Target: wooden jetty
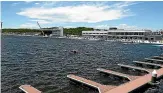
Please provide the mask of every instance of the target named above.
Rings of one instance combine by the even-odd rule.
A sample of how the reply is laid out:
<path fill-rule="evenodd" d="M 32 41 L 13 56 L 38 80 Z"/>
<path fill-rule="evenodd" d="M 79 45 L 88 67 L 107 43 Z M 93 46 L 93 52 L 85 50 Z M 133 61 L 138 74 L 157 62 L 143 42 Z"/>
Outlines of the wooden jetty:
<path fill-rule="evenodd" d="M 93 82 L 95 81 L 90 81 L 86 79 L 84 79 L 80 77 L 72 75 L 73 76 L 69 76 L 69 78 L 82 83 L 93 87 L 98 88 L 99 92 L 100 93 L 120 93 L 118 92 L 123 93 L 128 93 L 133 91 L 138 88 L 143 86 L 151 81 L 152 75 L 150 72 L 149 74 L 142 76 L 139 77 L 134 80 L 131 81 L 123 84 L 119 86 L 115 87 L 114 86 L 112 87 L 109 86 L 108 89 L 105 87 L 100 87 L 103 86 L 103 85 L 95 83 Z M 157 78 L 158 78 L 163 75 L 163 68 L 162 68 L 158 70 L 157 71 Z"/>
<path fill-rule="evenodd" d="M 163 59 L 163 57 L 161 56 L 154 56 L 151 58 L 156 58 Z"/>
<path fill-rule="evenodd" d="M 127 65 L 121 64 L 117 64 L 121 67 L 127 68 L 134 69 L 142 71 L 145 71 L 149 73 L 153 71 L 152 69 L 147 69 L 139 67 Z"/>
<path fill-rule="evenodd" d="M 99 71 L 107 74 L 110 74 L 125 78 L 129 79 L 130 81 L 126 83 L 122 84 L 118 86 L 110 85 L 104 85 L 91 80 L 74 75 L 73 74 L 67 75 L 68 78 L 75 81 L 86 85 L 92 87 L 96 89 L 98 89 L 99 93 L 128 93 L 133 91 L 145 85 L 150 82 L 151 82 L 152 77 L 152 73 L 153 69 L 148 69 L 140 67 L 128 65 L 120 64 L 118 64 L 120 67 L 132 69 L 143 71 L 145 71 L 149 73 L 143 76 L 136 76 L 125 74 L 118 72 L 110 70 L 108 70 L 100 68 L 96 69 Z M 159 77 L 163 76 L 163 65 L 159 64 L 152 63 L 148 62 L 137 61 L 133 61 L 134 63 L 147 65 L 156 66 L 162 67 L 157 70 L 156 69 L 157 74 L 157 78 L 161 78 Z M 42 93 L 42 92 L 33 87 L 29 85 L 20 85 L 22 86 L 18 87 L 26 93 Z M 150 58 L 145 58 L 146 60 L 150 60 L 154 62 L 159 61 L 159 62 L 163 62 L 163 60 L 156 59 Z"/>
<path fill-rule="evenodd" d="M 150 82 L 151 81 L 151 77 L 152 77 L 151 73 L 148 74 L 143 76 L 139 78 L 134 80 L 121 85 L 105 93 L 127 93 L 132 91 L 140 87 L 141 87 L 146 84 Z M 157 71 L 158 78 L 163 75 L 163 68 L 162 68 L 158 70 Z"/>
<path fill-rule="evenodd" d="M 66 76 L 68 77 L 68 78 L 72 80 L 76 81 L 89 86 L 94 88 L 98 89 L 99 93 L 103 93 L 108 92 L 106 91 L 113 89 L 111 88 L 115 88 L 115 86 L 109 85 L 103 85 L 98 83 L 84 78 L 77 76 L 76 76 L 72 74 Z"/>
<path fill-rule="evenodd" d="M 19 88 L 26 93 L 42 93 L 42 92 L 35 88 L 30 85 L 21 85 Z"/>
<path fill-rule="evenodd" d="M 119 72 L 111 71 L 113 70 L 108 70 L 100 68 L 97 69 L 97 70 L 104 73 L 109 74 L 115 75 L 121 77 L 126 78 L 131 81 L 136 79 L 140 77 L 141 76 L 136 76 L 125 74 Z"/>
<path fill-rule="evenodd" d="M 155 62 L 163 62 L 163 60 L 156 59 L 150 58 L 144 58 L 147 60 Z"/>
<path fill-rule="evenodd" d="M 134 63 L 141 64 L 154 66 L 163 67 L 163 65 L 159 64 L 152 63 L 139 61 L 133 61 Z"/>

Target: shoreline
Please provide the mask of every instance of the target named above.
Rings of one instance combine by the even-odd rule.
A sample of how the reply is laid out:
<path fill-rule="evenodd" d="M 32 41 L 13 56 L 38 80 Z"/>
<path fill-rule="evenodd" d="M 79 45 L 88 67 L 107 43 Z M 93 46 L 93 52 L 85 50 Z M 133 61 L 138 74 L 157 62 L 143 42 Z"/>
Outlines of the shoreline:
<path fill-rule="evenodd" d="M 142 44 L 154 44 L 163 45 L 163 41 L 159 41 L 153 42 L 146 40 L 142 41 L 144 40 L 132 40 L 118 39 L 110 40 L 106 40 L 99 38 L 85 38 L 81 36 L 74 36 L 76 37 L 72 36 L 67 36 L 59 37 L 51 36 L 49 37 L 45 37 L 48 38 L 59 38 L 74 39 L 82 40 L 97 41 L 106 41 L 117 42 L 121 42 L 127 44 L 127 43 Z M 26 36 L 31 37 L 29 36 L 36 37 L 41 37 L 43 36 L 37 35 L 33 35 L 27 34 L 29 35 L 21 34 L 7 34 L 1 33 L 1 35 L 10 36 Z"/>

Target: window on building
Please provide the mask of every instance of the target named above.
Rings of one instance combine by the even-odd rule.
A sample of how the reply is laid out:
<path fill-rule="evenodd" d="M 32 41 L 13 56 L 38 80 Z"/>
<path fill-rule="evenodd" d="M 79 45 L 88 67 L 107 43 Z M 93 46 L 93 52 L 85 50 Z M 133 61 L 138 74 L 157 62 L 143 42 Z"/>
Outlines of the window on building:
<path fill-rule="evenodd" d="M 135 32 L 134 35 L 138 35 L 138 32 Z"/>
<path fill-rule="evenodd" d="M 122 33 L 121 31 L 120 35 L 124 35 L 123 31 Z"/>
<path fill-rule="evenodd" d="M 108 32 L 108 34 L 111 34 L 111 32 Z"/>
<path fill-rule="evenodd" d="M 140 32 L 139 35 L 144 35 L 144 33 L 142 32 Z"/>

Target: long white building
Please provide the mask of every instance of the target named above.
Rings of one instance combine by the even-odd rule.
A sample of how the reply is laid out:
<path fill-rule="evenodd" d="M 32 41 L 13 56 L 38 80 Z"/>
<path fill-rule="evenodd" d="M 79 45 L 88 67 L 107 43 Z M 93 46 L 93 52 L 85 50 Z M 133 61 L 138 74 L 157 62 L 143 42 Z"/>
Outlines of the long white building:
<path fill-rule="evenodd" d="M 98 38 L 107 40 L 109 39 L 113 40 L 111 39 L 123 39 L 134 40 L 132 39 L 141 40 L 147 40 L 152 41 L 161 40 L 162 38 L 162 37 L 161 33 L 152 32 L 151 30 L 128 30 L 113 28 L 112 30 L 112 28 L 108 30 L 104 30 L 96 31 L 98 30 L 90 31 L 82 31 L 82 36 L 85 38 Z"/>

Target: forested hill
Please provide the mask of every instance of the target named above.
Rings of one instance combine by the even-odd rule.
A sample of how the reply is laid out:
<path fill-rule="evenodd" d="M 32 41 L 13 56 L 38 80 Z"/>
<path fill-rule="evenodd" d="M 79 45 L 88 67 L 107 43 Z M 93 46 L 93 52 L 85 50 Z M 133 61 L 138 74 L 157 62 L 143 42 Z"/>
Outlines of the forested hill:
<path fill-rule="evenodd" d="M 67 35 L 81 35 L 82 33 L 82 31 L 92 31 L 93 29 L 93 28 L 79 27 L 75 28 L 64 28 L 64 34 Z"/>

